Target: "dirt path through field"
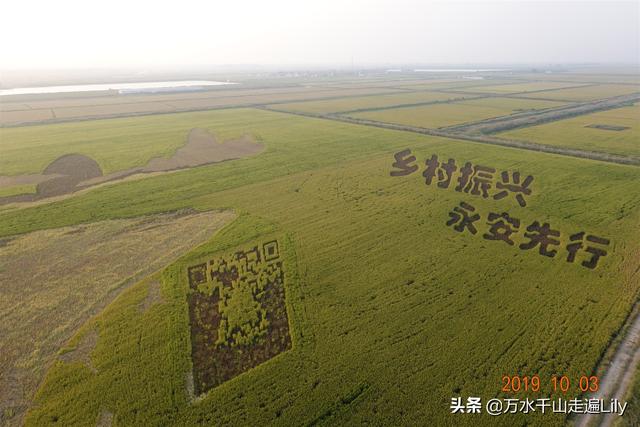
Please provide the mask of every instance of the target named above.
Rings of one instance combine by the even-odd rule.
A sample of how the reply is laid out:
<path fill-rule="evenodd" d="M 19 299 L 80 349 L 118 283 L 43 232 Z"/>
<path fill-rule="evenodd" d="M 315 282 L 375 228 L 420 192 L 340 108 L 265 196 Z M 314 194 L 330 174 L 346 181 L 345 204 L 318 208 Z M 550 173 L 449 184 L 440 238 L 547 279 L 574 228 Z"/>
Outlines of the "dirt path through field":
<path fill-rule="evenodd" d="M 640 101 L 640 92 L 618 96 L 541 110 L 536 110 L 492 118 L 475 122 L 470 122 L 444 128 L 432 129 L 373 120 L 350 116 L 344 113 L 315 113 L 284 110 L 272 104 L 257 107 L 263 109 L 288 114 L 331 120 L 389 129 L 475 142 L 550 153 L 573 157 L 584 158 L 613 163 L 640 166 L 640 158 L 633 156 L 629 156 L 557 146 L 526 141 L 510 139 L 490 135 L 490 133 L 551 122 L 585 114 L 617 108 Z"/>
<path fill-rule="evenodd" d="M 608 400 L 617 398 L 620 402 L 624 402 L 629 390 L 633 383 L 637 370 L 640 365 L 640 314 L 636 314 L 635 318 L 628 330 L 627 334 L 619 346 L 603 377 L 601 378 L 599 391 L 588 398 L 600 399 L 604 399 L 605 407 L 608 407 Z M 609 414 L 604 416 L 592 415 L 585 415 L 577 419 L 576 426 L 579 427 L 608 427 L 612 426 L 619 416 L 615 414 Z"/>
<path fill-rule="evenodd" d="M 608 364 L 604 368 L 605 373 L 600 379 L 600 387 L 597 393 L 587 397 L 598 399 L 604 399 L 605 407 L 609 407 L 607 403 L 611 399 L 617 399 L 624 405 L 640 367 L 640 301 L 637 300 L 625 325 L 622 329 L 623 336 Z M 630 284 L 636 283 L 640 276 L 640 248 L 632 249 L 623 262 L 623 271 L 625 275 L 625 281 Z M 614 414 L 600 415 L 591 415 L 587 414 L 576 418 L 576 427 L 612 427 L 619 416 Z"/>

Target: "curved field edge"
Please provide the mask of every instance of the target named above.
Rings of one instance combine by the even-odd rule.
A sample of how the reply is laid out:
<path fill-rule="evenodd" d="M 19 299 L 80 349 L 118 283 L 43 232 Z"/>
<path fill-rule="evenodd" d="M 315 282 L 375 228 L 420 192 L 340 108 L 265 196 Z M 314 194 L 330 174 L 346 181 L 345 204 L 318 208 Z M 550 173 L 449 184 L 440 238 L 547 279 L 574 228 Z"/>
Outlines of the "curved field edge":
<path fill-rule="evenodd" d="M 135 218 L 100 221 L 87 224 L 37 231 L 1 240 L 0 245 L 0 350 L 0 410 L 4 421 L 19 424 L 49 366 L 55 359 L 56 351 L 89 319 L 100 312 L 123 290 L 174 261 L 192 248 L 210 239 L 211 235 L 237 215 L 232 211 L 211 210 L 203 213 L 189 209 Z"/>
<path fill-rule="evenodd" d="M 634 382 L 626 399 L 628 402 L 628 409 L 623 417 L 619 418 L 613 425 L 616 427 L 632 427 L 640 425 L 640 367 L 636 370 Z"/>
<path fill-rule="evenodd" d="M 162 271 L 147 277 L 124 292 L 100 314 L 85 324 L 60 353 L 72 352 L 87 334 L 95 330 L 98 336 L 97 342 L 91 354 L 91 368 L 83 361 L 66 362 L 59 360 L 53 365 L 36 396 L 36 403 L 26 418 L 26 425 L 56 425 L 75 426 L 94 425 L 104 410 L 112 414 L 114 425 L 143 425 L 192 424 L 199 409 L 223 395 L 232 400 L 248 382 L 260 381 L 260 375 L 273 371 L 294 373 L 301 362 L 293 354 L 306 338 L 301 328 L 301 313 L 296 303 L 300 298 L 297 282 L 297 271 L 293 240 L 262 219 L 243 214 L 223 229 L 211 240 L 188 253 Z M 221 385 L 195 401 L 190 394 L 188 377 L 192 369 L 190 354 L 189 318 L 186 303 L 186 268 L 193 260 L 273 236 L 281 236 L 285 273 L 286 302 L 293 348 Z M 155 280 L 160 280 L 162 299 L 143 312 L 140 307 L 148 296 L 150 285 Z M 272 389 L 269 393 L 275 400 L 261 410 L 274 416 L 273 407 L 278 405 L 277 394 Z M 210 406 L 206 412 L 221 421 L 225 418 L 223 412 L 211 414 Z M 244 409 L 252 407 L 258 409 L 260 405 L 249 405 Z M 262 417 L 266 414 L 252 414 Z"/>

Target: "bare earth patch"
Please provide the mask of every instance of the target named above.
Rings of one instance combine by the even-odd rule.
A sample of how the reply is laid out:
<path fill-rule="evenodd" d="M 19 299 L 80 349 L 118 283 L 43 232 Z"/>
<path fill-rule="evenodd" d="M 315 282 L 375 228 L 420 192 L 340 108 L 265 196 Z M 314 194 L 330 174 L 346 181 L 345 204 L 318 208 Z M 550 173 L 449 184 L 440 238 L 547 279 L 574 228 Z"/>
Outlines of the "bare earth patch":
<path fill-rule="evenodd" d="M 5 188 L 22 185 L 37 184 L 51 179 L 62 175 L 58 175 L 32 174 L 27 175 L 9 176 L 0 176 L 0 188 Z"/>
<path fill-rule="evenodd" d="M 76 362 L 83 362 L 93 373 L 97 373 L 97 371 L 93 365 L 90 356 L 98 341 L 98 335 L 95 329 L 92 329 L 84 335 L 75 349 L 60 356 L 59 359 L 67 363 Z"/>
<path fill-rule="evenodd" d="M 152 280 L 148 285 L 148 293 L 146 298 L 144 299 L 139 308 L 141 312 L 145 312 L 154 305 L 162 302 L 163 301 L 160 288 L 160 283 L 156 280 Z"/>
<path fill-rule="evenodd" d="M 113 422 L 113 415 L 114 414 L 109 411 L 105 410 L 103 410 L 99 416 L 96 425 L 96 427 L 111 427 L 111 426 Z"/>
<path fill-rule="evenodd" d="M 0 414 L 7 425 L 19 425 L 23 416 L 46 369 L 69 338 L 92 316 L 98 313 L 126 287 L 160 269 L 185 252 L 211 238 L 214 233 L 236 217 L 232 211 L 197 213 L 193 211 L 181 211 L 130 219 L 101 221 L 95 223 L 34 232 L 9 239 L 0 249 Z M 97 338 L 88 333 L 76 350 L 61 356 L 90 363 L 90 354 Z M 149 307 L 160 300 L 159 286 L 150 288 Z"/>
<path fill-rule="evenodd" d="M 238 159 L 258 154 L 264 150 L 264 145 L 255 142 L 253 138 L 247 135 L 240 138 L 221 142 L 217 141 L 214 135 L 203 129 L 195 128 L 190 131 L 184 146 L 180 148 L 169 158 L 152 158 L 146 166 L 119 171 L 104 176 L 97 162 L 86 156 L 79 154 L 69 154 L 62 156 L 49 164 L 42 174 L 24 175 L 11 177 L 5 176 L 0 176 L 0 188 L 9 187 L 21 184 L 28 184 L 37 183 L 36 194 L 24 194 L 0 197 L 0 205 L 12 203 L 32 202 L 46 198 L 69 194 L 103 183 L 117 181 L 133 175 L 159 173 L 172 171 L 205 165 L 234 159 Z"/>
<path fill-rule="evenodd" d="M 600 124 L 591 124 L 593 125 L 584 126 L 588 128 L 593 128 L 597 129 L 615 131 L 621 131 L 625 130 L 630 129 L 629 127 L 625 126 L 614 125 Z"/>
<path fill-rule="evenodd" d="M 214 136 L 204 129 L 195 128 L 190 131 L 188 141 L 185 146 L 177 150 L 175 154 L 169 159 L 159 158 L 152 159 L 143 170 L 145 172 L 151 172 L 166 171 L 198 166 L 233 159 L 237 159 L 246 157 L 260 153 L 265 148 L 260 144 L 256 143 L 252 138 L 246 135 L 238 139 L 227 141 L 223 143 L 218 142 Z"/>

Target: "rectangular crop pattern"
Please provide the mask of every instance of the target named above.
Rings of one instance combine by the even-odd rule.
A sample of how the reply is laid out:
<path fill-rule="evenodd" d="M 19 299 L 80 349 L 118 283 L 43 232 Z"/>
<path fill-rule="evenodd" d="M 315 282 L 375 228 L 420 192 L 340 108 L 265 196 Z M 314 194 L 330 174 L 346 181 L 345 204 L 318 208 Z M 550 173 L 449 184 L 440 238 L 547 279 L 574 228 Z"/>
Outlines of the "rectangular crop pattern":
<path fill-rule="evenodd" d="M 188 300 L 190 319 L 194 388 L 195 394 L 201 394 L 290 348 L 291 342 L 285 299 L 283 262 L 281 258 L 277 241 L 273 240 L 262 245 L 239 251 L 227 256 L 222 256 L 187 268 L 189 287 Z"/>

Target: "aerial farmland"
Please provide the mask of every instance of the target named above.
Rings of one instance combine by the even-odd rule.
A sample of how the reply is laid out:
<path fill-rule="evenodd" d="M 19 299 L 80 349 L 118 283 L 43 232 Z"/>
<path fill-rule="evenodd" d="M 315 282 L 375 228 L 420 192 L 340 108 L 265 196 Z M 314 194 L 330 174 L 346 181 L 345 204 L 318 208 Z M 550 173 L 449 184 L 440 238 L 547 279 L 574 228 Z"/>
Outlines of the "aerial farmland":
<path fill-rule="evenodd" d="M 491 395 L 504 372 L 527 370 L 549 378 L 559 371 L 576 378 L 602 368 L 603 360 L 632 309 L 635 294 L 640 206 L 636 108 L 628 97 L 605 110 L 489 135 L 447 133 L 448 126 L 561 110 L 572 103 L 528 98 L 526 89 L 561 91 L 574 83 L 514 76 L 517 83 L 494 85 L 495 75 L 456 88 L 456 80 L 424 79 L 410 87 L 384 76 L 375 79 L 392 95 L 352 78 L 339 82 L 351 86 L 339 97 L 328 81 L 311 90 L 287 89 L 209 91 L 199 99 L 248 99 L 246 106 L 126 117 L 130 110 L 115 111 L 121 117 L 47 120 L 34 125 L 4 123 L 2 134 L 2 283 L 20 284 L 21 305 L 3 299 L 4 337 L 36 333 L 33 315 L 51 310 L 41 305 L 44 291 L 56 309 L 45 321 L 56 332 L 19 346 L 17 338 L 3 342 L 3 390 L 21 389 L 2 405 L 30 426 L 58 422 L 82 425 L 83 420 L 114 417 L 120 424 L 199 423 L 203 420 L 273 419 L 284 417 L 297 423 L 377 419 L 393 422 L 401 418 L 418 422 L 425 412 L 444 423 L 450 412 L 439 396 L 471 390 Z M 33 264 L 35 252 L 65 263 L 74 242 L 91 247 L 96 239 L 102 242 L 95 253 L 77 254 L 75 267 L 61 268 L 57 262 Z M 601 238 L 597 260 L 580 251 L 568 262 L 573 236 L 580 233 Z M 499 196 L 505 176 L 532 176 L 529 191 Z M 499 215 L 518 222 L 506 240 L 492 237 Z M 78 313 L 63 288 L 71 279 L 84 308 Z M 474 185 L 460 186 L 465 164 L 479 171 Z M 542 223 L 555 233 L 546 243 L 530 238 Z M 546 146 L 576 149 L 580 154 L 543 152 Z M 117 106 L 109 95 L 92 101 Z M 518 86 L 518 95 L 492 88 Z M 387 124 L 408 125 L 408 130 L 388 129 Z M 181 246 L 163 246 L 182 235 Z M 431 179 L 427 173 L 433 160 L 438 167 Z M 62 161 L 72 152 L 84 159 Z M 640 87 L 627 82 L 627 95 Z M 467 225 L 457 219 L 477 217 Z M 536 424 L 548 418 L 527 417 Z M 117 263 L 117 275 L 108 272 Z"/>
<path fill-rule="evenodd" d="M 640 75 L 636 64 L 508 65 L 483 66 L 359 65 L 353 60 L 349 66 L 210 68 L 173 69 L 147 77 L 147 71 L 62 71 L 4 74 L 0 82 L 0 418 L 1 426 L 388 426 L 640 426 Z"/>

